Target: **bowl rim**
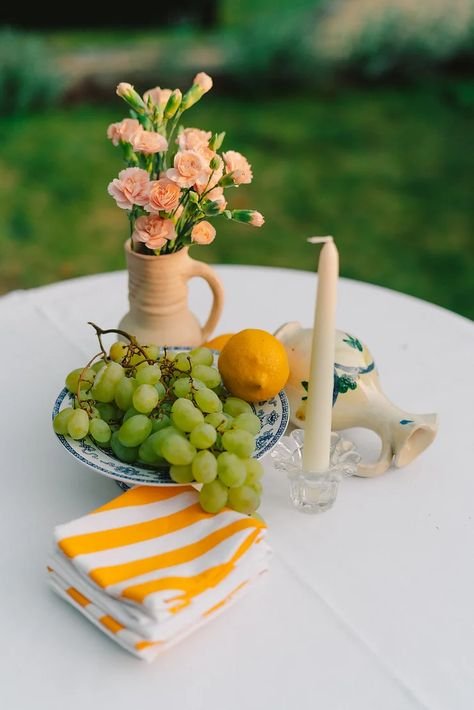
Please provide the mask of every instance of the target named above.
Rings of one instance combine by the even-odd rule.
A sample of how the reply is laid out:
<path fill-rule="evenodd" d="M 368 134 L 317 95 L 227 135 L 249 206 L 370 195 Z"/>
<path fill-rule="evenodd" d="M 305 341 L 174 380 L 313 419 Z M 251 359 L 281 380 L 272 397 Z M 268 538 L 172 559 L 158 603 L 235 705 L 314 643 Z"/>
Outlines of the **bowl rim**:
<path fill-rule="evenodd" d="M 177 486 L 190 485 L 176 483 L 169 478 L 168 467 L 157 468 L 141 464 L 128 464 L 121 461 L 110 453 L 108 449 L 102 448 L 88 436 L 83 440 L 77 442 L 78 446 L 88 447 L 93 450 L 100 451 L 102 456 L 107 456 L 110 460 L 110 468 L 117 469 L 116 473 L 85 456 L 72 446 L 68 437 L 54 432 L 55 436 L 61 445 L 77 460 L 91 469 L 109 478 L 134 485 L 138 484 L 156 486 L 160 485 Z M 272 437 L 256 450 L 252 458 L 259 460 L 274 448 L 286 431 L 290 416 L 290 410 L 288 398 L 283 389 L 278 394 L 268 400 L 249 404 L 256 414 L 257 408 L 278 399 L 280 401 L 281 417 L 278 428 Z M 52 421 L 60 409 L 65 399 L 70 393 L 65 386 L 59 393 L 54 402 L 51 415 Z M 177 351 L 191 350 L 191 347 L 181 346 L 175 346 L 166 349 Z M 151 480 L 139 482 L 135 479 L 137 475 L 145 478 L 149 475 Z M 215 355 L 219 352 L 212 350 Z"/>

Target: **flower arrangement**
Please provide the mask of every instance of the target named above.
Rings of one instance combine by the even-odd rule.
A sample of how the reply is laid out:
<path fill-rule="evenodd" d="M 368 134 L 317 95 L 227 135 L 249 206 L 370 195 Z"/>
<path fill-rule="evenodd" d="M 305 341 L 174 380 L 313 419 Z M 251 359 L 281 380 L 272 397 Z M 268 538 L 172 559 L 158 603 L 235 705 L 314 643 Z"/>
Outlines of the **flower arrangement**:
<path fill-rule="evenodd" d="M 145 92 L 142 98 L 129 83 L 119 83 L 117 93 L 130 107 L 130 117 L 108 126 L 107 135 L 115 146 L 120 146 L 127 166 L 108 186 L 108 191 L 119 207 L 128 213 L 133 250 L 150 255 L 171 254 L 190 244 L 209 244 L 215 239 L 216 230 L 208 220 L 221 216 L 257 227 L 263 226 L 264 217 L 255 210 L 228 210 L 224 189 L 250 183 L 253 177 L 251 167 L 244 155 L 232 150 L 219 154 L 226 133 L 215 134 L 196 128 L 184 128 L 180 123 L 181 116 L 212 88 L 212 78 L 202 72 L 197 74 L 190 89 L 183 95 L 179 89 L 172 90 L 155 87 Z"/>

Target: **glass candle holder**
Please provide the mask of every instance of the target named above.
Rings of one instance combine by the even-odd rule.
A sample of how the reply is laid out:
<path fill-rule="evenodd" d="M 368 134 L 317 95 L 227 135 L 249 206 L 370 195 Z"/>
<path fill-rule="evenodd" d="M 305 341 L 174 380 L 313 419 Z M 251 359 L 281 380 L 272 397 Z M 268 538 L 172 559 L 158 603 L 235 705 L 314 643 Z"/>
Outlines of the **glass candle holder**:
<path fill-rule="evenodd" d="M 328 510 L 332 507 L 337 496 L 339 483 L 342 478 L 355 474 L 361 457 L 353 443 L 343 438 L 340 434 L 333 432 L 331 438 L 329 468 L 321 473 L 303 470 L 304 429 L 296 429 L 288 436 L 283 436 L 271 453 L 274 467 L 279 470 L 285 471 L 289 480 L 289 492 L 292 503 L 300 511 L 306 513 L 319 513 Z"/>

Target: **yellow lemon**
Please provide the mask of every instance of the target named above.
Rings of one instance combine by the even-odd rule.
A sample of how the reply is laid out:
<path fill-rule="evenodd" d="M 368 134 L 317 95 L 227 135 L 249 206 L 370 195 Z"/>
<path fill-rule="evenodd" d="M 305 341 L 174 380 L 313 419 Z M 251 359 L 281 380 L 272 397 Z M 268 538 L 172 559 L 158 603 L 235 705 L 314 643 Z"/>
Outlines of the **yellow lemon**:
<path fill-rule="evenodd" d="M 277 394 L 285 385 L 289 376 L 289 367 L 287 355 L 283 344 L 267 331 L 256 329 L 246 329 L 232 336 L 225 345 L 219 357 L 218 365 L 224 384 L 231 394 L 250 402 L 255 402 L 269 399 Z"/>
<path fill-rule="evenodd" d="M 206 347 L 214 350 L 221 351 L 230 338 L 233 336 L 233 333 L 227 333 L 215 337 L 209 341 L 205 343 L 202 347 Z"/>

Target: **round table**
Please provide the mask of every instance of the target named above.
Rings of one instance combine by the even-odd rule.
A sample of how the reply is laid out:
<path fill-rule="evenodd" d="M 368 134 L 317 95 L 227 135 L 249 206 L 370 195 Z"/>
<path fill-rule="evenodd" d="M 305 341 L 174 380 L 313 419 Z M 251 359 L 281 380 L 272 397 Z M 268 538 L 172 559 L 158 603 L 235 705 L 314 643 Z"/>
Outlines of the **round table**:
<path fill-rule="evenodd" d="M 7 710 L 61 710 L 153 708 L 208 710 L 260 709 L 264 710 L 420 708 L 455 710 L 474 707 L 474 503 L 472 389 L 474 330 L 470 321 L 430 304 L 376 286 L 340 279 L 337 325 L 364 340 L 375 355 L 386 394 L 407 411 L 440 413 L 440 433 L 432 446 L 410 465 L 375 479 L 344 480 L 334 509 L 319 516 L 305 516 L 289 506 L 285 476 L 271 468 L 268 458 L 262 509 L 274 553 L 269 574 L 234 607 L 148 665 L 127 654 L 52 593 L 46 582 L 45 561 L 51 546 L 53 526 L 84 514 L 119 494 L 114 482 L 89 471 L 59 448 L 51 429 L 50 410 L 66 374 L 94 351 L 94 337 L 87 320 L 113 328 L 126 310 L 126 273 L 120 272 L 81 278 L 27 291 L 12 292 L 0 299 L 1 364 L 2 502 L 0 519 L 2 639 L 3 659 L 0 668 L 0 705 Z M 256 327 L 272 331 L 290 319 L 311 326 L 315 295 L 315 275 L 286 269 L 224 266 L 216 268 L 226 287 L 227 302 L 218 333 Z M 204 283 L 196 278 L 189 287 L 192 309 L 204 320 L 211 298 Z"/>

